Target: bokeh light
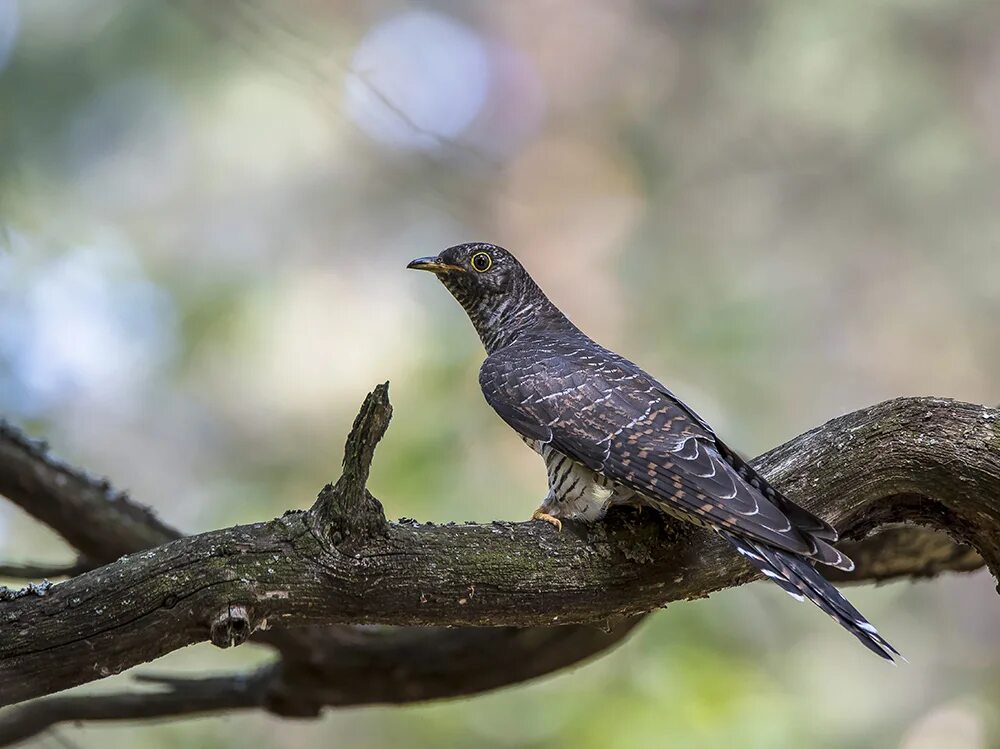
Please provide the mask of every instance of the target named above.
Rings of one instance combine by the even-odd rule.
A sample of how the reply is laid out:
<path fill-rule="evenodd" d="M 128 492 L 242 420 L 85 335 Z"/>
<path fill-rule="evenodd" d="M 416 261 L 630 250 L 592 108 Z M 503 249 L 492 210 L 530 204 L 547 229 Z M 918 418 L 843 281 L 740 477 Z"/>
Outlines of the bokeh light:
<path fill-rule="evenodd" d="M 16 237 L 11 255 L 0 255 L 0 286 L 5 290 L 0 299 L 0 356 L 5 364 L 4 390 L 18 396 L 3 404 L 18 417 L 38 417 L 83 400 L 110 409 L 134 407 L 134 399 L 148 392 L 175 346 L 174 311 L 168 295 L 143 276 L 131 253 L 112 244 L 79 247 L 38 262 L 29 238 Z"/>
<path fill-rule="evenodd" d="M 19 23 L 19 17 L 17 0 L 0 0 L 0 72 L 5 67 L 14 49 L 18 37 Z"/>
<path fill-rule="evenodd" d="M 345 93 L 349 115 L 371 136 L 387 144 L 402 148 L 434 150 L 459 137 L 479 113 L 488 97 L 492 79 L 488 46 L 475 30 L 441 13 L 415 10 L 392 16 L 374 26 L 361 41 L 353 56 Z"/>

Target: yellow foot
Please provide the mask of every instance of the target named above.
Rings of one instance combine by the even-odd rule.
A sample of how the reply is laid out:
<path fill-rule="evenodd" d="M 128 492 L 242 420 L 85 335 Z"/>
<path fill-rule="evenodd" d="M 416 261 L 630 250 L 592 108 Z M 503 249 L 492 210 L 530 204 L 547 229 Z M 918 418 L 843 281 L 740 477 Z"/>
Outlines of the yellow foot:
<path fill-rule="evenodd" d="M 542 520 L 554 526 L 559 531 L 563 530 L 561 520 L 554 516 L 543 511 L 541 507 L 533 513 L 531 520 Z"/>

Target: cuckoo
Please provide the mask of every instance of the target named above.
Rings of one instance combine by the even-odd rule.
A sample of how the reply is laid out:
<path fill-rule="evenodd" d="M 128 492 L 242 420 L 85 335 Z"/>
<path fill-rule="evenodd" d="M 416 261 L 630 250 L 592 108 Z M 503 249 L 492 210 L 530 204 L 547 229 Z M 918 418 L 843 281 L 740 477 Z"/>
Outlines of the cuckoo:
<path fill-rule="evenodd" d="M 854 563 L 833 545 L 839 538 L 834 527 L 781 494 L 718 437 L 710 426 L 667 388 L 635 364 L 591 340 L 554 305 L 510 252 L 492 244 L 472 243 L 449 248 L 436 256 L 415 259 L 407 267 L 433 272 L 466 311 L 488 353 L 480 371 L 480 385 L 488 403 L 546 463 L 549 491 L 532 517 L 562 528 L 562 518 L 597 522 L 612 505 L 647 506 L 717 532 L 764 575 L 798 600 L 810 600 L 879 656 L 891 661 L 899 654 L 816 568 L 817 563 L 851 571 Z"/>

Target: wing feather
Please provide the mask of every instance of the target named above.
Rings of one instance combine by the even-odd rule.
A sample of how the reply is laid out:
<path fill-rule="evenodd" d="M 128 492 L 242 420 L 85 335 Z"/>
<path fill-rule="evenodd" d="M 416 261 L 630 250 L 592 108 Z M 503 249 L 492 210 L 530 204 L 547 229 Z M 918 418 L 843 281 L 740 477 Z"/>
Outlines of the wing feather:
<path fill-rule="evenodd" d="M 487 400 L 505 422 L 525 437 L 550 444 L 554 449 L 638 492 L 666 512 L 685 516 L 828 564 L 845 565 L 851 562 L 823 540 L 836 540 L 836 534 L 830 526 L 777 493 L 741 459 L 719 441 L 708 425 L 669 391 L 630 362 L 589 342 L 531 338 L 523 339 L 489 356 L 480 371 L 480 383 Z"/>

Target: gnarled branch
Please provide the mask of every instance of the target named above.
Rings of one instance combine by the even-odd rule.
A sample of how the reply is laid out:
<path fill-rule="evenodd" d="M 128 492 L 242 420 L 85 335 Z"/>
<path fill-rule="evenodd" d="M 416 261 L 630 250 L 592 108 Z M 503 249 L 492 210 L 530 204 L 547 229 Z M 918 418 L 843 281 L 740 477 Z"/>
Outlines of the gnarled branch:
<path fill-rule="evenodd" d="M 710 535 L 649 514 L 621 511 L 595 527 L 570 524 L 562 535 L 538 523 L 443 526 L 386 523 L 377 502 L 362 488 L 373 447 L 385 428 L 378 417 L 389 405 L 377 389 L 358 418 L 341 482 L 324 490 L 311 510 L 264 523 L 184 538 L 107 565 L 55 586 L 44 597 L 25 597 L 0 604 L 0 701 L 15 702 L 104 676 L 213 635 L 232 643 L 257 628 L 339 624 L 484 625 L 537 628 L 367 633 L 308 628 L 336 658 L 318 659 L 306 636 L 283 647 L 283 660 L 261 683 L 262 705 L 279 714 L 316 712 L 322 705 L 432 698 L 469 693 L 529 678 L 592 654 L 618 640 L 635 623 L 632 618 L 670 601 L 700 596 L 753 579 L 750 569 Z M 849 538 L 858 567 L 848 581 L 931 575 L 947 569 L 975 569 L 985 559 L 996 573 L 1000 557 L 1000 415 L 995 410 L 938 399 L 902 399 L 843 416 L 756 460 L 757 469 L 804 505 L 827 517 Z M 404 664 L 407 647 L 457 648 L 465 658 L 477 650 L 465 644 L 479 636 L 498 644 L 506 635 L 513 650 L 534 655 L 500 664 L 491 661 L 479 681 L 455 659 L 455 671 L 437 682 L 416 664 L 403 680 L 373 667 L 382 652 Z M 587 641 L 556 656 L 545 670 L 524 666 L 551 644 L 575 637 Z M 586 623 L 624 620 L 608 635 L 588 639 L 582 635 L 599 631 Z M 371 679 L 343 678 L 352 653 Z M 40 704 L 70 698 L 52 698 L 18 708 L 6 719 L 19 722 Z M 897 526 L 906 521 L 944 530 L 980 552 L 922 528 Z M 578 622 L 578 627 L 538 627 L 555 622 Z M 296 645 L 310 656 L 297 661 Z"/>

